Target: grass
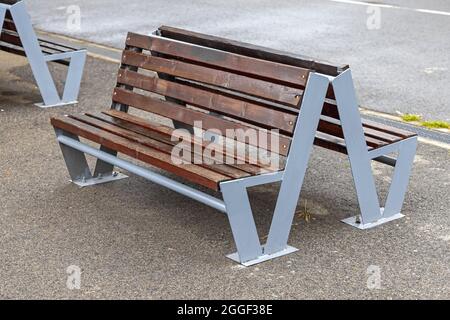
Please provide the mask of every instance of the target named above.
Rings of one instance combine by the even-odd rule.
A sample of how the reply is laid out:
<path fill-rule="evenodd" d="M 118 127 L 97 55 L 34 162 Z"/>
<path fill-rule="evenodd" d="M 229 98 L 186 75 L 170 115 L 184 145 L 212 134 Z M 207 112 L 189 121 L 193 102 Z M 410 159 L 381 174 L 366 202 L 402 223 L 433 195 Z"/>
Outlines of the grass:
<path fill-rule="evenodd" d="M 420 115 L 414 114 L 403 114 L 401 117 L 403 121 L 408 122 L 417 122 L 422 120 L 422 117 Z"/>
<path fill-rule="evenodd" d="M 450 129 L 450 123 L 445 121 L 425 121 L 421 123 L 421 125 L 428 128 L 441 129 Z"/>
<path fill-rule="evenodd" d="M 407 114 L 409 113 L 401 115 L 401 119 L 406 122 L 416 122 L 420 124 L 422 126 L 431 129 L 450 129 L 450 123 L 445 121 L 436 120 L 426 121 L 422 121 L 422 116 L 415 114 Z"/>

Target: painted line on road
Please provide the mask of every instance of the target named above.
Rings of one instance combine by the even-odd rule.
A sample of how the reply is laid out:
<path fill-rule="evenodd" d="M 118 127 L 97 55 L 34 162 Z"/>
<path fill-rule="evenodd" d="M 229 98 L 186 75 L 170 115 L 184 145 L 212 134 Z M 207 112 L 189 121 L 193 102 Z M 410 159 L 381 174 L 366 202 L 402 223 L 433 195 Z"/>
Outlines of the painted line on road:
<path fill-rule="evenodd" d="M 401 7 L 396 5 L 386 4 L 367 2 L 362 1 L 344 0 L 328 0 L 332 2 L 333 2 L 349 4 L 375 7 L 386 8 L 397 9 L 411 11 L 421 13 L 431 14 L 438 15 L 450 16 L 450 12 L 435 10 L 415 8 Z"/>

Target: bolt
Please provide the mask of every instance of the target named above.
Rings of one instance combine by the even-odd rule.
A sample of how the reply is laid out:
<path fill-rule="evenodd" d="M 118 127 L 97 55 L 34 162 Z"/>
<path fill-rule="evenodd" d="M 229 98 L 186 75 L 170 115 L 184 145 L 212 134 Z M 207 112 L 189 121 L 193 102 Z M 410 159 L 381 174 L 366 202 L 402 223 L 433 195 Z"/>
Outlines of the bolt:
<path fill-rule="evenodd" d="M 355 217 L 355 223 L 357 224 L 361 224 L 361 219 L 360 215 L 359 215 Z"/>
<path fill-rule="evenodd" d="M 117 177 L 118 176 L 118 172 L 115 172 L 115 170 L 112 174 L 113 177 Z"/>
<path fill-rule="evenodd" d="M 289 121 L 289 125 L 291 125 L 292 127 L 293 123 L 292 121 L 291 121 Z"/>

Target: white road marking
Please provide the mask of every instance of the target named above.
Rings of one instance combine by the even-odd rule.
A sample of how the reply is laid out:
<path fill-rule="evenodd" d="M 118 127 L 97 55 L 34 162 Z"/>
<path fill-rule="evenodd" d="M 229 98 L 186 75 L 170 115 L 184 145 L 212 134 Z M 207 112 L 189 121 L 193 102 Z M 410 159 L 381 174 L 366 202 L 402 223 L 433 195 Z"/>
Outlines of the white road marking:
<path fill-rule="evenodd" d="M 405 10 L 421 13 L 431 14 L 438 15 L 450 16 L 450 12 L 436 10 L 424 9 L 419 9 L 404 7 L 402 7 L 394 5 L 387 4 L 373 3 L 361 1 L 345 0 L 329 0 L 329 1 L 341 3 L 359 5 L 376 7 L 396 9 Z"/>

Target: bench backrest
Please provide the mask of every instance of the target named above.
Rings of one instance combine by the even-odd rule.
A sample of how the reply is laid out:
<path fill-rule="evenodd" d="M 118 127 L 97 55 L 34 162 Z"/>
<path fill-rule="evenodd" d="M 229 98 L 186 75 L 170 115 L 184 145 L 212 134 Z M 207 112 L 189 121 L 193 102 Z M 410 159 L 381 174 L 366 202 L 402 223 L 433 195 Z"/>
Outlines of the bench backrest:
<path fill-rule="evenodd" d="M 23 47 L 14 22 L 9 11 L 7 11 L 3 25 L 1 29 L 0 39 L 0 43 L 6 43 L 18 48 L 22 48 Z"/>
<path fill-rule="evenodd" d="M 350 67 L 346 64 L 338 65 L 291 53 L 258 46 L 251 44 L 240 42 L 172 27 L 163 26 L 159 28 L 158 33 L 164 37 L 194 44 L 250 57 L 308 69 L 312 71 L 334 77 L 339 75 Z M 327 99 L 323 106 L 322 114 L 315 140 L 315 144 L 322 147 L 343 153 L 347 153 L 346 144 L 343 138 L 344 137 L 339 114 L 331 85 L 327 94 Z M 398 141 L 411 135 L 401 129 L 389 127 L 372 121 L 362 119 L 366 140 L 369 149 L 380 147 L 384 145 Z"/>
<path fill-rule="evenodd" d="M 122 58 L 122 63 L 118 76 L 118 84 L 114 91 L 113 98 L 114 106 L 119 105 L 122 109 L 132 107 L 160 115 L 167 118 L 190 125 L 201 120 L 204 129 L 220 129 L 224 134 L 226 129 L 241 129 L 245 130 L 249 128 L 278 129 L 280 134 L 279 138 L 280 148 L 276 150 L 269 145 L 267 149 L 285 156 L 288 152 L 310 69 L 294 65 L 271 60 L 261 56 L 255 57 L 247 54 L 235 53 L 225 47 L 218 48 L 202 43 L 194 43 L 166 37 L 163 32 L 155 35 L 145 36 L 132 33 L 128 34 Z M 144 92 L 166 97 L 166 102 L 160 99 Z M 152 74 L 147 71 L 153 71 L 159 75 Z M 194 106 L 188 108 L 184 105 Z"/>

